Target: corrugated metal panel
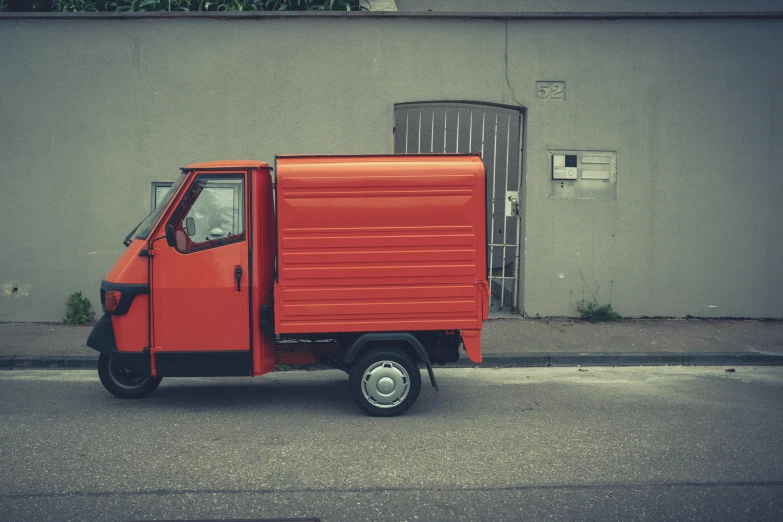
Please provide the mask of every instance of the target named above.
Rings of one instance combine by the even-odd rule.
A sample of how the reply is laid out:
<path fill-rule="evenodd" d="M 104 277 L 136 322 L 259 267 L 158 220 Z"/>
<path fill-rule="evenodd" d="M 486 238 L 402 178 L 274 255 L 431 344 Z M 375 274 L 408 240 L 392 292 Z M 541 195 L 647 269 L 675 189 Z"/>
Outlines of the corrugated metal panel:
<path fill-rule="evenodd" d="M 482 226 L 485 191 L 481 165 L 473 158 L 379 156 L 346 158 L 278 158 L 278 282 L 275 289 L 277 331 L 281 333 L 371 331 L 409 329 L 480 329 L 486 297 L 477 281 L 481 281 L 486 269 L 483 249 L 486 234 Z"/>

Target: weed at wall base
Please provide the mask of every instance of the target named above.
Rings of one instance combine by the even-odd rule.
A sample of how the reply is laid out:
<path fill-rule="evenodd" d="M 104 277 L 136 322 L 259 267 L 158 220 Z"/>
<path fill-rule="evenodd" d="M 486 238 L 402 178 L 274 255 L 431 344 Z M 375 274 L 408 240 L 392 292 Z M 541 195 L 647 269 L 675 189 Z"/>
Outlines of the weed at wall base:
<path fill-rule="evenodd" d="M 585 288 L 590 293 L 592 300 L 588 301 L 583 298 L 576 305 L 575 310 L 580 314 L 582 319 L 590 323 L 607 322 L 616 321 L 622 319 L 621 315 L 614 310 L 611 305 L 611 298 L 613 285 L 614 281 L 610 281 L 609 303 L 599 306 L 598 293 L 600 289 L 600 283 L 596 283 L 596 288 L 594 292 L 591 287 L 587 282 L 581 270 L 580 269 L 579 274 L 583 287 L 583 297 Z"/>
<path fill-rule="evenodd" d="M 91 303 L 89 299 L 83 296 L 81 292 L 73 292 L 70 296 L 66 304 L 67 311 L 64 321 L 65 324 L 74 325 L 84 325 L 92 323 L 95 315 Z"/>
<path fill-rule="evenodd" d="M 591 323 L 616 321 L 622 319 L 621 315 L 612 308 L 611 304 L 599 305 L 594 302 L 583 300 L 576 304 L 576 311 L 580 314 L 582 319 Z"/>

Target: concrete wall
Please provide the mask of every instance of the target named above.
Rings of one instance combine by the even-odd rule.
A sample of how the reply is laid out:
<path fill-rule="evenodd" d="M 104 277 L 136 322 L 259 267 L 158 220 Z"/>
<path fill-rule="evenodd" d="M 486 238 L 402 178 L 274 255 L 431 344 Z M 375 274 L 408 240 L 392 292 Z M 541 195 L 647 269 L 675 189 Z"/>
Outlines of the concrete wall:
<path fill-rule="evenodd" d="M 98 305 L 98 284 L 123 249 L 122 239 L 149 209 L 150 182 L 172 180 L 179 166 L 200 160 L 250 158 L 271 161 L 277 153 L 391 153 L 394 103 L 417 101 L 466 100 L 524 106 L 527 110 L 525 219 L 526 239 L 523 309 L 530 315 L 574 315 L 573 302 L 600 286 L 598 296 L 626 315 L 783 317 L 783 210 L 780 203 L 783 192 L 783 98 L 783 20 L 503 20 L 369 16 L 352 18 L 167 19 L 161 20 L 0 19 L 0 274 L 0 321 L 57 321 L 63 318 L 68 294 L 81 289 Z M 549 149 L 611 150 L 617 152 L 617 200 L 550 199 Z M 536 80 L 565 80 L 566 100 L 538 100 L 535 95 Z"/>
<path fill-rule="evenodd" d="M 581 298 L 584 287 L 579 272 L 594 291 L 600 285 L 599 301 L 608 302 L 610 288 L 614 307 L 626 315 L 782 317 L 780 258 L 783 253 L 782 207 L 783 175 L 778 167 L 783 159 L 781 55 L 773 50 L 783 44 L 780 22 L 671 22 L 558 24 L 555 32 L 540 25 L 508 36 L 510 49 L 536 49 L 530 54 L 514 53 L 510 65 L 518 84 L 529 85 L 533 79 L 515 73 L 528 70 L 542 78 L 564 78 L 570 88 L 566 103 L 541 105 L 528 94 L 520 102 L 529 105 L 527 193 L 526 312 L 547 315 L 565 313 L 565 294 Z M 547 200 L 549 182 L 545 178 L 547 147 L 617 151 L 617 200 Z"/>

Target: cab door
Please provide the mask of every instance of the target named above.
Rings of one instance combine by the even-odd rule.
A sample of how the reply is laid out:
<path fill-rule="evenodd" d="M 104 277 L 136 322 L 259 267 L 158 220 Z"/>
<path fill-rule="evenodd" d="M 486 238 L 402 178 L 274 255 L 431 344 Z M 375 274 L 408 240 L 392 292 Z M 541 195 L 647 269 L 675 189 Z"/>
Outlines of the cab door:
<path fill-rule="evenodd" d="M 156 376 L 194 376 L 251 375 L 251 344 L 249 318 L 249 249 L 247 172 L 217 173 L 197 172 L 177 206 L 151 245 L 152 351 Z M 168 246 L 164 231 L 170 226 L 173 230 L 174 246 Z"/>

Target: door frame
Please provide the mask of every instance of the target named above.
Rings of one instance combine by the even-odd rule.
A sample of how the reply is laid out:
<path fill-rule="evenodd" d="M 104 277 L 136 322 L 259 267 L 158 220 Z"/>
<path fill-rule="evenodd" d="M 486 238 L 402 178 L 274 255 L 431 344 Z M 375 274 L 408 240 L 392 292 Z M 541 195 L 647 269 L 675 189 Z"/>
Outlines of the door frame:
<path fill-rule="evenodd" d="M 391 109 L 391 120 L 392 128 L 391 151 L 397 154 L 405 152 L 395 152 L 396 142 L 396 113 L 398 109 L 418 107 L 453 106 L 457 108 L 500 110 L 515 112 L 519 113 L 519 160 L 518 171 L 519 211 L 517 229 L 517 248 L 515 277 L 516 281 L 515 291 L 516 302 L 512 303 L 508 313 L 524 315 L 525 232 L 526 228 L 527 190 L 526 176 L 527 150 L 527 107 L 519 105 L 511 105 L 472 100 L 423 100 L 419 101 L 393 103 Z M 500 279 L 491 277 L 492 268 L 489 263 L 491 248 L 491 235 L 487 235 L 488 278 L 491 288 L 492 280 Z M 502 316 L 504 312 L 499 312 L 491 309 L 490 313 L 494 316 Z M 415 151 L 407 154 L 416 154 L 419 152 Z M 490 223 L 486 223 L 489 232 Z M 430 151 L 420 151 L 426 153 Z"/>
<path fill-rule="evenodd" d="M 186 182 L 182 184 L 178 193 L 148 238 L 148 279 L 150 291 L 149 300 L 149 318 L 148 325 L 153 376 L 163 377 L 186 376 L 252 376 L 254 343 L 253 328 L 253 250 L 252 236 L 254 227 L 252 221 L 253 214 L 251 193 L 253 176 L 253 168 L 222 168 L 201 168 L 190 171 Z M 244 175 L 244 188 L 243 201 L 245 225 L 244 230 L 246 248 L 248 307 L 247 350 L 185 351 L 156 351 L 153 338 L 155 297 L 154 293 L 153 260 L 154 244 L 158 241 L 166 241 L 165 228 L 179 213 L 179 208 L 185 196 L 199 177 L 204 175 L 212 177 Z M 216 245 L 190 252 L 186 255 L 233 244 L 227 245 Z"/>

